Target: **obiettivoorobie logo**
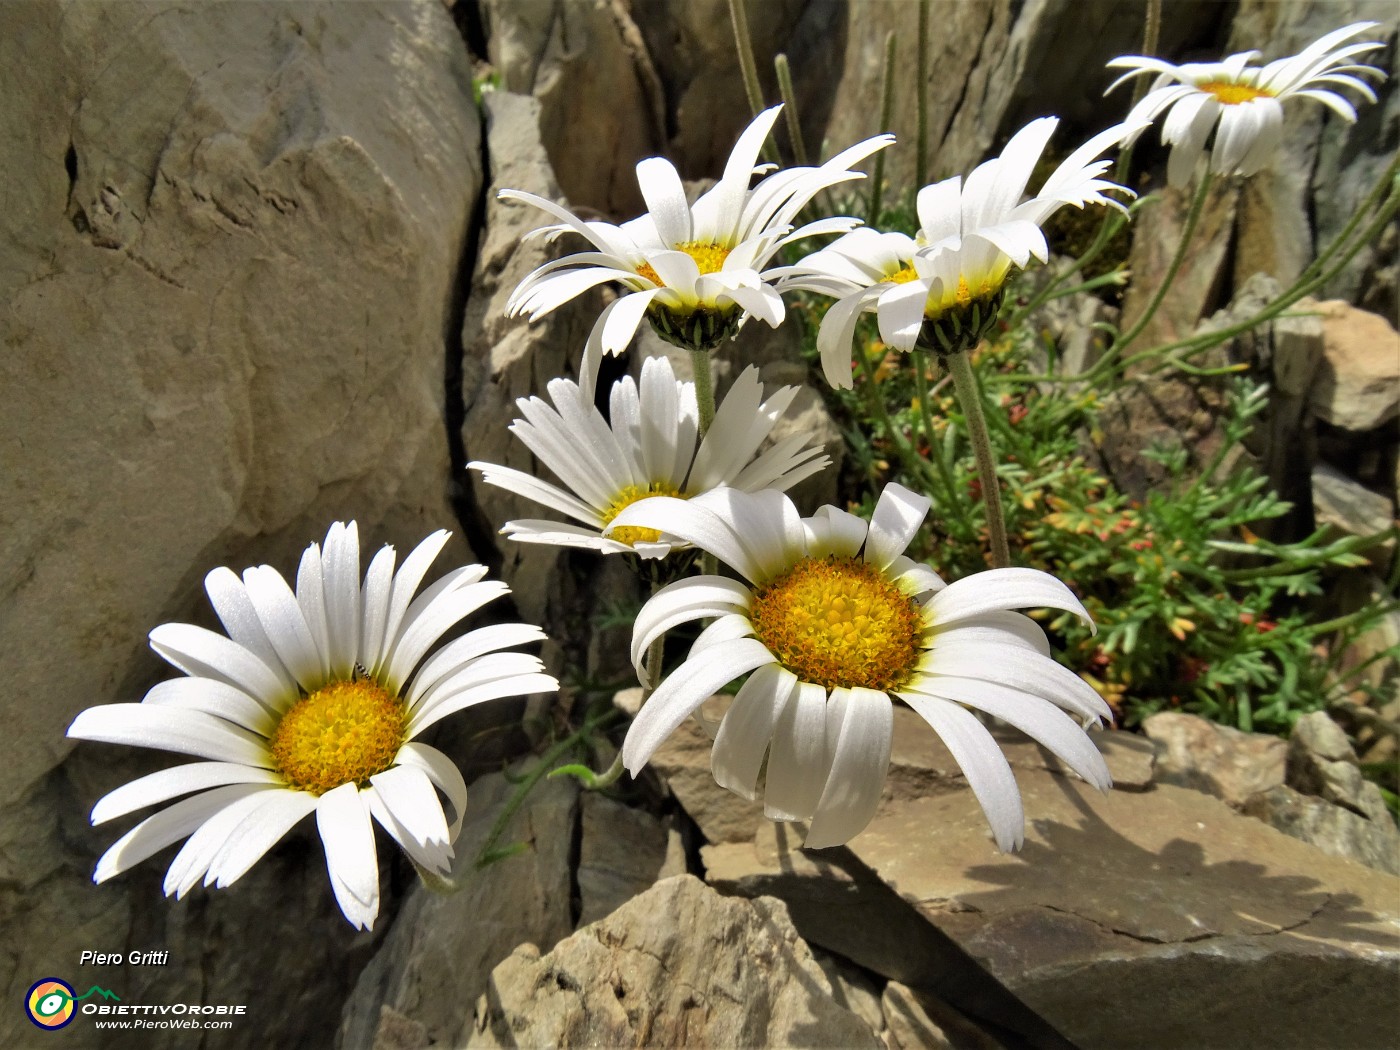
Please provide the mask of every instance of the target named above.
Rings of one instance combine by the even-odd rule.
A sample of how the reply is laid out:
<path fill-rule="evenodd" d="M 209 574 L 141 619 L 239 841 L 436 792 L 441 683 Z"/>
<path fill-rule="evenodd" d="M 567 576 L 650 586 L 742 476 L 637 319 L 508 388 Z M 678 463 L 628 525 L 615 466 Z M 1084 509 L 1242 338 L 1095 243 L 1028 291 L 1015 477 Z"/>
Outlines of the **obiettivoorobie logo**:
<path fill-rule="evenodd" d="M 35 982 L 28 991 L 25 1001 L 26 1014 L 34 1025 L 46 1030 L 55 1030 L 67 1026 L 73 1019 L 76 1012 L 74 1004 L 96 994 L 105 999 L 120 1001 L 119 997 L 113 992 L 94 985 L 82 995 L 77 995 L 71 985 L 61 979 L 49 977 Z"/>

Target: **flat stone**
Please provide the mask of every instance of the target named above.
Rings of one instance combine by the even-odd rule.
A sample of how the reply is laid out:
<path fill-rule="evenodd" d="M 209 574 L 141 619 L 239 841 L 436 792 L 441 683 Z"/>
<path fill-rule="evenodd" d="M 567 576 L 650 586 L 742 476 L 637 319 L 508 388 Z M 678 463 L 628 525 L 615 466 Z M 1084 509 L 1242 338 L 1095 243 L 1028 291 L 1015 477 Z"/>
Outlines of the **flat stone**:
<path fill-rule="evenodd" d="M 544 955 L 531 944 L 519 949 L 492 971 L 489 988 L 477 1002 L 475 1020 L 462 1031 L 455 1045 L 475 1047 L 560 1046 L 712 1046 L 881 1047 L 881 1042 L 863 1018 L 834 1002 L 830 984 L 778 900 L 762 898 L 751 901 L 723 897 L 690 875 L 663 880 L 601 921 L 585 926 Z"/>
<path fill-rule="evenodd" d="M 1238 808 L 1252 795 L 1283 783 L 1287 742 L 1273 735 L 1246 733 L 1193 715 L 1177 712 L 1160 712 L 1145 719 L 1142 727 L 1145 735 L 1157 747 L 1156 782 L 1195 789 L 1213 795 Z"/>
<path fill-rule="evenodd" d="M 1378 1023 L 1376 1003 L 1390 1001 L 1400 969 L 1400 880 L 1317 851 L 1202 794 L 1164 784 L 1140 794 L 1096 791 L 1070 779 L 1026 770 L 1018 776 L 1028 818 L 1027 840 L 1020 854 L 1000 855 L 990 841 L 984 816 L 969 792 L 890 803 L 849 846 L 852 853 L 1069 1040 L 1085 1050 L 1123 1046 L 1123 1032 L 1132 1031 L 1134 1047 L 1262 1045 L 1299 1047 L 1370 1045 Z M 1107 1002 L 1099 993 L 1106 986 L 1116 990 Z"/>

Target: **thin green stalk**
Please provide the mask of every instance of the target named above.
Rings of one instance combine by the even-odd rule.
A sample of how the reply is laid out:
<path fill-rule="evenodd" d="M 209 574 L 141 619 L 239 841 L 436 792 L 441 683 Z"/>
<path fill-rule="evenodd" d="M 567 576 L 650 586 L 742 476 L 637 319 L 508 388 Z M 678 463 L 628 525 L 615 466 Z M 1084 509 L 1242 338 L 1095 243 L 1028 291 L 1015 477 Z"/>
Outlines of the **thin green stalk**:
<path fill-rule="evenodd" d="M 728 0 L 728 4 L 742 79 L 753 117 L 757 117 L 765 109 L 749 27 L 745 0 Z M 777 162 L 776 152 L 769 141 L 764 142 L 761 152 L 764 160 Z"/>
<path fill-rule="evenodd" d="M 708 351 L 692 350 L 690 354 L 699 416 L 698 427 L 699 436 L 702 440 L 712 424 L 715 414 L 715 401 L 711 355 Z M 702 551 L 701 560 L 701 574 L 712 575 L 717 571 L 717 558 L 708 551 Z"/>
<path fill-rule="evenodd" d="M 1167 359 L 1160 367 L 1179 366 L 1182 358 L 1190 356 L 1277 317 L 1301 299 L 1324 286 L 1341 272 L 1361 248 L 1375 238 L 1400 209 L 1400 191 L 1396 196 L 1389 200 L 1356 241 L 1330 269 L 1306 282 L 1298 283 L 1251 318 L 1223 329 L 1201 333 L 1147 349 L 1124 359 L 1120 367 L 1125 369 L 1135 363 L 1154 357 L 1163 357 L 1172 351 L 1185 350 L 1184 355 Z"/>
<path fill-rule="evenodd" d="M 944 358 L 953 380 L 954 389 L 967 420 L 969 435 L 978 467 L 986 513 L 993 564 L 995 568 L 1009 567 L 1011 563 L 1004 516 L 1000 497 L 999 484 L 980 392 L 971 364 L 969 352 L 960 352 Z"/>
<path fill-rule="evenodd" d="M 928 463 L 932 463 L 945 494 L 948 520 L 966 521 L 966 515 L 962 509 L 962 499 L 935 433 L 931 405 L 932 397 L 927 385 L 926 372 L 929 363 L 927 354 L 915 350 L 911 354 L 916 396 L 919 402 L 921 423 L 929 448 Z"/>
<path fill-rule="evenodd" d="M 893 119 L 895 50 L 895 33 L 891 31 L 886 34 L 884 60 L 882 72 L 882 97 L 879 132 L 888 132 Z M 884 177 L 885 150 L 876 152 L 871 178 L 871 188 L 866 220 L 869 226 L 879 226 Z"/>
<path fill-rule="evenodd" d="M 1128 332 L 1119 336 L 1105 353 L 1103 360 L 1110 361 L 1128 348 L 1152 320 L 1165 298 L 1186 258 L 1186 254 L 1204 208 L 1213 180 L 1208 170 L 1201 178 L 1195 195 L 1191 203 L 1179 242 L 1165 274 L 1144 311 Z"/>
<path fill-rule="evenodd" d="M 786 54 L 780 53 L 773 60 L 780 93 L 784 103 L 784 113 L 796 163 L 800 166 L 808 166 L 808 156 L 801 130 L 796 98 L 788 60 Z"/>
<path fill-rule="evenodd" d="M 552 767 L 557 760 L 621 715 L 615 708 L 588 720 L 575 732 L 554 745 L 542 755 L 538 764 L 525 776 L 492 825 L 474 862 L 474 868 L 479 869 L 492 861 L 496 842 L 504 832 L 507 825 L 537 783 L 553 772 Z M 462 885 L 452 880 L 442 880 L 440 885 L 429 887 L 445 892 L 456 892 Z"/>
<path fill-rule="evenodd" d="M 928 36 L 930 0 L 919 0 L 918 17 L 915 93 L 916 116 L 915 189 L 921 188 L 926 184 L 928 147 Z"/>

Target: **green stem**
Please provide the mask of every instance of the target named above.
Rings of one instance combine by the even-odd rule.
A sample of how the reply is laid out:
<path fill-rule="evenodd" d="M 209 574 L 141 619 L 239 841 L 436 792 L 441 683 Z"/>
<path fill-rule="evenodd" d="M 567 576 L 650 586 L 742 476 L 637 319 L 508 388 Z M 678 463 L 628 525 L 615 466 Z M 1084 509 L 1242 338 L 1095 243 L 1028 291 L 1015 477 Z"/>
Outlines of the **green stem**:
<path fill-rule="evenodd" d="M 709 351 L 690 350 L 694 383 L 699 413 L 699 437 L 704 437 L 713 421 L 715 412 L 715 404 L 711 363 Z"/>
<path fill-rule="evenodd" d="M 995 568 L 1009 567 L 1011 563 L 1005 523 L 1000 496 L 998 479 L 979 387 L 971 365 L 969 351 L 950 355 L 945 359 L 954 384 L 954 389 L 964 413 L 981 481 L 983 499 L 985 507 L 993 564 Z"/>
<path fill-rule="evenodd" d="M 911 356 L 913 368 L 916 397 L 919 403 L 921 424 L 929 449 L 927 463 L 932 463 L 945 494 L 945 517 L 949 520 L 966 521 L 966 515 L 962 509 L 962 499 L 951 471 L 943 455 L 943 451 L 935 433 L 931 406 L 932 398 L 927 386 L 926 373 L 929 364 L 928 355 L 919 351 L 912 351 Z"/>
<path fill-rule="evenodd" d="M 691 361 L 699 418 L 699 436 L 702 440 L 712 424 L 715 414 L 715 399 L 711 355 L 708 351 L 690 350 Z M 707 551 L 702 551 L 701 562 L 701 574 L 712 575 L 717 572 L 717 560 L 714 555 Z"/>
<path fill-rule="evenodd" d="M 478 869 L 488 864 L 496 842 L 504 832 L 509 822 L 537 783 L 553 772 L 554 763 L 622 714 L 614 709 L 588 720 L 575 732 L 554 745 L 542 755 L 540 760 L 522 780 L 492 825 L 478 853 L 473 866 Z M 430 887 L 445 892 L 455 892 L 463 885 L 453 880 L 440 880 L 445 885 Z"/>
<path fill-rule="evenodd" d="M 930 0 L 919 0 L 915 91 L 916 119 L 915 190 L 924 187 L 927 174 L 928 137 L 928 98 L 930 94 L 928 83 L 928 33 Z"/>
<path fill-rule="evenodd" d="M 745 0 L 727 0 L 740 68 L 746 94 L 753 116 L 757 117 L 765 108 L 748 22 Z M 761 151 L 764 159 L 773 162 L 778 161 L 770 140 L 765 140 Z"/>
<path fill-rule="evenodd" d="M 882 99 L 879 132 L 889 132 L 893 117 L 894 95 L 895 35 L 892 30 L 886 34 L 884 60 L 882 72 Z M 871 188 L 866 220 L 869 226 L 879 226 L 884 177 L 885 151 L 880 149 L 876 154 L 871 175 Z"/>
<path fill-rule="evenodd" d="M 808 165 L 808 157 L 801 131 L 797 103 L 787 56 L 781 53 L 775 56 L 774 65 L 780 93 L 784 103 L 784 113 L 796 163 L 804 167 Z"/>
<path fill-rule="evenodd" d="M 1198 224 L 1212 184 L 1212 174 L 1208 171 L 1202 176 L 1188 213 L 1179 242 L 1165 274 L 1144 311 L 1128 332 L 1121 335 L 1106 352 L 1103 361 L 1110 361 L 1127 349 L 1149 324 L 1162 304 L 1186 258 L 1186 253 Z"/>

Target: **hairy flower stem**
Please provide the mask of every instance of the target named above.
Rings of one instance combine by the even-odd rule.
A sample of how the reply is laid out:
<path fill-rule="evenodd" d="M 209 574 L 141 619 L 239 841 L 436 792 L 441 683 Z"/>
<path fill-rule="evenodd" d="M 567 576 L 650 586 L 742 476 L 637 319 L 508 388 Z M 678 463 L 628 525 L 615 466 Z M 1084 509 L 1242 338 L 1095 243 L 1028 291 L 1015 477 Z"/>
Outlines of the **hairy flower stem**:
<path fill-rule="evenodd" d="M 980 391 L 970 360 L 970 352 L 965 351 L 946 356 L 945 361 L 954 385 L 954 389 L 964 413 L 979 473 L 986 515 L 992 559 L 994 568 L 1010 567 L 1010 555 L 996 469 Z"/>
<path fill-rule="evenodd" d="M 690 354 L 699 416 L 698 429 L 700 438 L 703 439 L 713 421 L 715 414 L 715 400 L 711 357 L 708 351 L 691 350 Z M 701 574 L 712 575 L 717 571 L 717 561 L 714 555 L 707 552 L 702 552 L 701 563 Z"/>
<path fill-rule="evenodd" d="M 915 390 L 920 409 L 920 420 L 929 448 L 928 460 L 922 462 L 925 466 L 931 462 L 937 474 L 937 479 L 944 491 L 948 510 L 947 517 L 965 521 L 966 517 L 962 510 L 962 499 L 935 434 L 933 422 L 931 397 L 926 378 L 929 361 L 928 355 L 915 350 L 911 356 L 913 367 Z"/>
<path fill-rule="evenodd" d="M 792 146 L 794 159 L 799 166 L 808 166 L 808 156 L 800 126 L 800 122 L 795 93 L 790 68 L 786 54 L 780 53 L 774 57 L 774 66 L 780 93 L 784 103 L 784 115 Z"/>
<path fill-rule="evenodd" d="M 895 92 L 895 32 L 890 30 L 886 35 L 882 76 L 882 99 L 879 131 L 888 132 L 892 121 Z M 884 150 L 876 154 L 871 175 L 871 187 L 866 219 L 868 226 L 879 226 L 884 177 Z"/>
<path fill-rule="evenodd" d="M 745 0 L 727 0 L 742 78 L 752 115 L 756 117 L 765 109 L 749 27 Z M 765 141 L 761 151 L 763 159 L 777 163 L 776 153 L 770 142 Z"/>
<path fill-rule="evenodd" d="M 929 75 L 928 60 L 929 14 L 930 0 L 919 0 L 917 36 L 915 96 L 916 111 L 915 190 L 924 186 L 927 172 L 928 134 L 928 79 Z"/>

